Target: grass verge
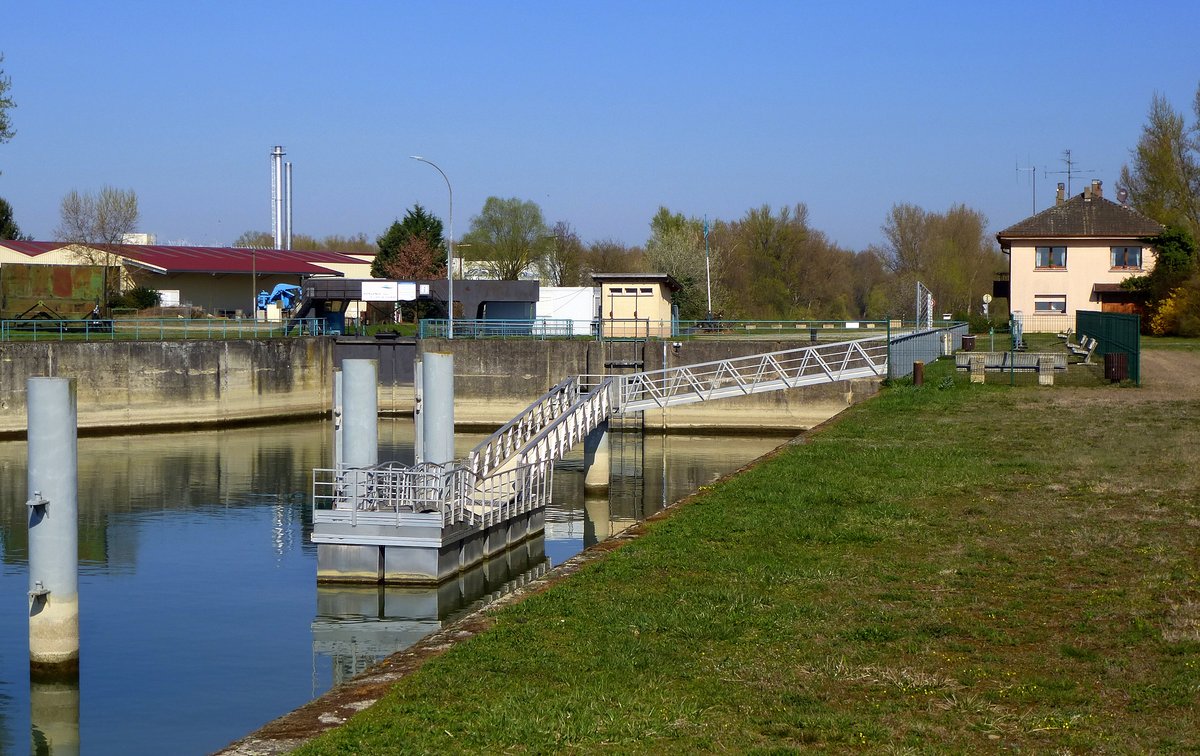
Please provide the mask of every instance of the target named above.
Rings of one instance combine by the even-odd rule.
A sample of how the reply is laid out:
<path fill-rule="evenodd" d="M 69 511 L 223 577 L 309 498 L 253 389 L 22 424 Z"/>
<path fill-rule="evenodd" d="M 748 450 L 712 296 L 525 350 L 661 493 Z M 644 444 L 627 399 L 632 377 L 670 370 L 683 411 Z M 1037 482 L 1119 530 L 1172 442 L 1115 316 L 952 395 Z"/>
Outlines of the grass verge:
<path fill-rule="evenodd" d="M 943 360 L 928 369 L 924 387 L 898 386 L 851 410 L 813 437 L 702 493 L 634 541 L 541 594 L 497 611 L 493 628 L 428 662 L 373 706 L 300 750 L 306 754 L 419 752 L 694 751 L 772 752 L 791 749 L 920 751 L 1031 750 L 1179 751 L 1200 749 L 1200 504 L 1197 500 L 1200 405 L 1194 396 L 1155 396 L 1116 387 L 1043 389 L 971 384 Z"/>

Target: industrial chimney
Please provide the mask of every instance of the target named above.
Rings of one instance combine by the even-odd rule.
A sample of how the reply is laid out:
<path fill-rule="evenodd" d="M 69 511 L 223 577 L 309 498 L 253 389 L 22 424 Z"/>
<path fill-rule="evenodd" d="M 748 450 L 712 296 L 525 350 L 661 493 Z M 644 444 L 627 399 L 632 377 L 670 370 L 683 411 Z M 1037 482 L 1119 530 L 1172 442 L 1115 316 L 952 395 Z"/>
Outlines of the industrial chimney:
<path fill-rule="evenodd" d="M 291 194 L 291 163 L 283 160 L 285 154 L 284 147 L 276 145 L 271 153 L 272 163 L 272 225 L 274 245 L 278 249 L 291 249 L 291 223 L 292 217 Z"/>

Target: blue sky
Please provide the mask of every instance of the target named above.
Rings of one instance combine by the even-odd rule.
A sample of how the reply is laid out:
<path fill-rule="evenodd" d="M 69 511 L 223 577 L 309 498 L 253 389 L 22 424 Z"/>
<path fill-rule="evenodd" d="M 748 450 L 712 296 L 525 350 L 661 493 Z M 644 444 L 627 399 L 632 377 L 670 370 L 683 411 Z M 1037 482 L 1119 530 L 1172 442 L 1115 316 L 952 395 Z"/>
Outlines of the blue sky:
<path fill-rule="evenodd" d="M 61 197 L 70 190 L 94 191 L 106 183 L 138 192 L 142 227 L 164 243 L 227 244 L 246 230 L 270 230 L 270 149 L 281 143 L 294 165 L 294 229 L 315 236 L 364 232 L 372 238 L 417 201 L 445 219 L 446 187 L 435 170 L 407 158 L 418 153 L 438 163 L 454 184 L 456 237 L 462 235 L 488 195 L 534 200 L 550 223 L 566 219 L 586 241 L 608 238 L 639 245 L 659 204 L 689 215 L 735 219 L 754 206 L 808 204 L 811 223 L 849 250 L 880 242 L 880 228 L 891 205 L 907 201 L 938 212 L 960 202 L 986 213 L 993 232 L 1031 214 L 1030 176 L 1015 169 L 1037 166 L 1037 208 L 1051 203 L 1064 149 L 1072 149 L 1082 181 L 1101 178 L 1113 197 L 1118 174 L 1140 134 L 1153 93 L 1161 92 L 1189 116 L 1200 73 L 1200 3 L 752 2 L 161 2 L 6 2 L 0 46 L 12 84 L 16 138 L 0 147 L 0 195 L 13 204 L 18 225 L 37 239 L 52 239 Z"/>

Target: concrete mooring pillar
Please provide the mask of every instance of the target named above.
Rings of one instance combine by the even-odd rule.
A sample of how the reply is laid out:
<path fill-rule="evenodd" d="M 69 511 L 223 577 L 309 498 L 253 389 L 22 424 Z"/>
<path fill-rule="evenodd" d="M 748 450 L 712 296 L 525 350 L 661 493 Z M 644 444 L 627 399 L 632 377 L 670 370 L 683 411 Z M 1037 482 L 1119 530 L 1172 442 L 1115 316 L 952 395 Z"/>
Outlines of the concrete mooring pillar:
<path fill-rule="evenodd" d="M 438 464 L 445 464 L 455 460 L 454 437 L 454 362 L 452 353 L 424 352 L 421 361 L 421 382 L 422 398 L 421 403 L 422 461 Z"/>
<path fill-rule="evenodd" d="M 29 636 L 31 677 L 38 680 L 77 679 L 79 668 L 77 420 L 75 379 L 35 377 L 27 380 L 27 400 L 29 567 Z"/>
<path fill-rule="evenodd" d="M 346 466 L 359 468 L 373 466 L 378 463 L 378 404 L 377 383 L 378 361 L 373 359 L 345 359 L 342 368 L 342 461 Z"/>
<path fill-rule="evenodd" d="M 584 483 L 585 489 L 607 489 L 610 484 L 611 455 L 610 450 L 609 427 L 608 420 L 600 424 L 587 435 L 584 442 Z"/>
<path fill-rule="evenodd" d="M 333 430 L 333 468 L 339 468 L 343 462 L 343 394 L 342 371 L 339 369 L 334 371 L 332 410 Z"/>

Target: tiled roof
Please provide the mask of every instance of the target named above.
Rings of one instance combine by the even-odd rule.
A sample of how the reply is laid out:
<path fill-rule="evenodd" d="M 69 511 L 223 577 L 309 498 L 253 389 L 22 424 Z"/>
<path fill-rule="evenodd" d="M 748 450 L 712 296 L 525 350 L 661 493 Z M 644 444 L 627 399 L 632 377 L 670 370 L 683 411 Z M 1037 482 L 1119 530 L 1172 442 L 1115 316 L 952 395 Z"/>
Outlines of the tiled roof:
<path fill-rule="evenodd" d="M 340 275 L 335 269 L 322 267 L 321 263 L 345 265 L 350 264 L 362 265 L 364 261 L 338 252 L 240 248 L 149 245 L 93 245 L 98 249 L 165 273 L 250 273 L 254 271 L 261 274 Z M 30 242 L 2 241 L 1 245 L 32 258 L 70 245 L 60 242 Z"/>
<path fill-rule="evenodd" d="M 1100 197 L 1090 197 L 1080 194 L 1021 221 L 999 232 L 996 237 L 1003 244 L 1003 239 L 1014 238 L 1092 237 L 1116 238 L 1137 238 L 1155 236 L 1163 231 L 1162 225 L 1130 208 Z"/>

